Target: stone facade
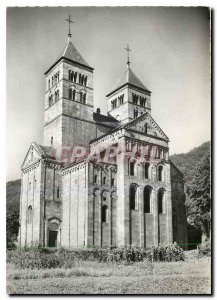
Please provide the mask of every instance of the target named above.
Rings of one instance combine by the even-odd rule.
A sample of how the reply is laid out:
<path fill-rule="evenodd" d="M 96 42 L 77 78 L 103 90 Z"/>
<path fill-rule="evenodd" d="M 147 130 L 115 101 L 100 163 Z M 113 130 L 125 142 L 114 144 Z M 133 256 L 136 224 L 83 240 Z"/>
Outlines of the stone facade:
<path fill-rule="evenodd" d="M 22 188 L 20 206 L 20 221 L 19 242 L 21 247 L 38 245 L 53 247 L 79 248 L 98 247 L 114 247 L 125 246 L 134 244 L 148 248 L 154 245 L 170 243 L 174 241 L 180 244 L 185 244 L 187 240 L 187 228 L 186 223 L 184 185 L 182 173 L 169 161 L 169 139 L 151 116 L 151 93 L 136 76 L 132 71 L 128 63 L 126 72 L 112 91 L 107 95 L 108 111 L 108 116 L 101 115 L 100 110 L 93 112 L 93 70 L 82 57 L 69 39 L 63 53 L 45 74 L 46 85 L 45 104 L 44 146 L 33 141 L 22 165 Z M 74 151 L 75 146 L 85 146 L 85 152 L 81 155 Z M 77 158 L 71 154 L 78 154 Z"/>

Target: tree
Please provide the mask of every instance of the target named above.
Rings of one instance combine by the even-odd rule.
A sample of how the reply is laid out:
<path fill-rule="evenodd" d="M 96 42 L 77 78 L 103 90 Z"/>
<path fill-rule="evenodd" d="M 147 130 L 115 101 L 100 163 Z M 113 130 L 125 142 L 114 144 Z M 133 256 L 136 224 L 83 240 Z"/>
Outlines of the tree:
<path fill-rule="evenodd" d="M 211 207 L 210 183 L 210 152 L 207 152 L 198 164 L 196 168 L 196 172 L 191 182 L 188 186 L 186 191 L 188 196 L 186 203 L 187 209 L 187 214 L 189 222 L 194 225 L 201 230 L 202 234 L 202 241 L 203 241 L 209 238 L 210 234 Z"/>
<path fill-rule="evenodd" d="M 17 210 L 8 210 L 7 213 L 6 221 L 7 243 L 7 248 L 9 248 L 14 247 L 17 241 L 18 232 L 19 228 L 19 211 Z"/>

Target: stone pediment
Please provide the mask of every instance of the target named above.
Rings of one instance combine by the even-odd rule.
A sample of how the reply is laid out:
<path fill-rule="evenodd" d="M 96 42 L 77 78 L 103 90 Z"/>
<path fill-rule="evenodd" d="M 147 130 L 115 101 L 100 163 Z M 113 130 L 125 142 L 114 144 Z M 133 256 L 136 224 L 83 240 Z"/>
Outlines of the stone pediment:
<path fill-rule="evenodd" d="M 152 136 L 158 138 L 165 139 L 163 140 L 169 141 L 169 139 L 166 135 L 154 120 L 147 111 L 146 113 L 137 118 L 132 121 L 131 121 L 124 126 L 124 128 L 128 130 L 134 132 L 132 131 L 137 132 L 145 135 Z"/>
<path fill-rule="evenodd" d="M 42 152 L 41 154 L 38 148 L 35 144 L 36 143 L 32 143 L 29 148 L 27 152 L 26 156 L 21 167 L 23 169 L 28 168 L 26 167 L 30 166 L 39 161 L 39 160 L 42 156 Z"/>

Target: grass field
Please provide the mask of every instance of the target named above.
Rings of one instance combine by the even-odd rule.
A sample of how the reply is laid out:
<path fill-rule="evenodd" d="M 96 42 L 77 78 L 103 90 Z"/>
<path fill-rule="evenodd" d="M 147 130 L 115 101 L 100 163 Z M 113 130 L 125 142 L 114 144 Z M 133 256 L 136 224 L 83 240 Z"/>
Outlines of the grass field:
<path fill-rule="evenodd" d="M 33 270 L 29 269 L 19 270 L 15 269 L 13 265 L 9 264 L 7 272 L 7 292 L 10 294 L 211 294 L 211 287 L 210 258 L 207 257 L 201 258 L 198 263 L 196 256 L 189 252 L 187 260 L 183 262 L 159 262 L 151 263 L 147 261 L 134 263 L 129 265 L 125 264 L 102 263 L 94 262 L 75 262 L 72 267 L 66 269 L 62 268 L 39 270 Z"/>

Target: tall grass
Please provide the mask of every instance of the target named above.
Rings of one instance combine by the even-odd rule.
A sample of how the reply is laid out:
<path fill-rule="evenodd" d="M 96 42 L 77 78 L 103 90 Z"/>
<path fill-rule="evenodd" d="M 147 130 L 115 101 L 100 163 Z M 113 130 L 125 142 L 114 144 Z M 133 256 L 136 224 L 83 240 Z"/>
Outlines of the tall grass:
<path fill-rule="evenodd" d="M 132 263 L 144 261 L 164 261 L 168 262 L 177 261 L 181 261 L 185 259 L 184 252 L 180 247 L 175 244 L 170 245 L 154 247 L 148 250 L 143 248 L 133 246 L 129 247 L 116 248 L 111 250 L 107 249 L 103 250 L 93 249 L 71 250 L 63 249 L 53 250 L 44 248 L 38 249 L 37 248 L 24 250 L 12 250 L 7 252 L 7 262 L 15 265 L 19 269 L 42 269 L 65 268 L 71 268 L 75 262 L 90 261 L 118 263 Z"/>

